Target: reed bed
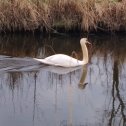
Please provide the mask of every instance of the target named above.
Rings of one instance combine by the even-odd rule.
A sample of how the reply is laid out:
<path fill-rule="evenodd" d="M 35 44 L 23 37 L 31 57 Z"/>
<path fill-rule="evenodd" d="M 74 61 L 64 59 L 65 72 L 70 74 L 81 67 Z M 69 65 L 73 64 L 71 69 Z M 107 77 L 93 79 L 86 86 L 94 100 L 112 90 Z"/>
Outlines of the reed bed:
<path fill-rule="evenodd" d="M 2 32 L 11 31 L 9 32 L 22 31 L 34 31 L 36 30 L 50 32 L 61 29 L 64 29 L 65 31 L 74 30 L 86 31 L 87 32 L 100 30 L 111 31 L 115 31 L 126 30 L 126 4 L 125 0 L 120 2 L 113 0 L 82 0 L 51 0 L 21 0 L 23 1 L 15 0 L 1 0 L 0 5 L 0 31 Z"/>

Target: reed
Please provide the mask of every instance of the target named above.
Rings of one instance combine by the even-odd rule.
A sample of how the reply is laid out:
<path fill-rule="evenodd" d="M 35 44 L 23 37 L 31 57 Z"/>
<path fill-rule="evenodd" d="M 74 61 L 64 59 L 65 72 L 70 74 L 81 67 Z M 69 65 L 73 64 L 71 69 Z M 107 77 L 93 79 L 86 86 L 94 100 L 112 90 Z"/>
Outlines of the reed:
<path fill-rule="evenodd" d="M 51 0 L 21 0 L 23 1 L 15 0 L 1 0 L 0 5 L 0 32 L 7 31 L 13 32 L 18 31 L 33 31 L 38 30 L 42 31 L 44 30 L 48 32 L 54 31 L 54 29 L 57 29 L 62 28 L 66 30 L 74 30 L 78 29 L 81 31 L 87 31 L 87 32 L 100 29 L 110 31 L 115 31 L 126 30 L 126 4 L 125 0 L 123 0 L 120 2 L 113 0 L 82 0 Z"/>
<path fill-rule="evenodd" d="M 126 1 L 118 2 L 113 2 L 111 3 L 107 1 L 102 2 L 99 6 L 98 4 L 97 10 L 99 18 L 98 23 L 99 21 L 99 25 L 102 25 L 99 27 L 103 27 L 107 29 L 107 30 L 114 31 L 126 30 L 126 12 L 125 14 L 126 10 Z"/>
<path fill-rule="evenodd" d="M 33 2 L 35 1 L 22 0 L 21 2 L 19 1 L 11 1 L 1 2 L 0 5 L 0 30 L 3 31 L 20 31 L 22 30 L 27 31 L 25 30 L 33 31 L 39 27 L 41 28 L 48 27 L 47 20 L 48 11 L 46 10 L 46 6 L 43 5 L 45 4 L 39 4 L 39 6 L 35 3 Z"/>
<path fill-rule="evenodd" d="M 59 27 L 63 27 L 67 30 L 77 28 L 75 27 L 80 27 L 81 23 L 82 14 L 80 8 L 78 7 L 80 7 L 77 1 L 76 3 L 74 0 L 68 0 L 70 1 L 65 0 L 61 1 L 63 0 L 55 0 L 55 3 L 54 0 L 52 4 L 52 0 L 50 3 L 51 7 L 51 15 L 52 23 L 52 27 L 58 28 Z"/>

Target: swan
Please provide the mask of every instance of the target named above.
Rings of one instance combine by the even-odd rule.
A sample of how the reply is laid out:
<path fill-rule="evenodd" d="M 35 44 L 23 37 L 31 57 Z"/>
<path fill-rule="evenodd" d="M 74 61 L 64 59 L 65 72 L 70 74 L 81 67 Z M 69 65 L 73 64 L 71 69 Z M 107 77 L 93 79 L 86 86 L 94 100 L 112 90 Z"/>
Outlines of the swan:
<path fill-rule="evenodd" d="M 71 57 L 67 55 L 61 54 L 57 54 L 44 58 L 46 59 L 41 59 L 33 58 L 33 59 L 45 64 L 57 66 L 64 67 L 75 67 L 84 65 L 88 63 L 88 50 L 86 46 L 86 43 L 90 43 L 87 41 L 87 38 L 81 38 L 80 41 L 81 46 L 83 55 L 83 60 L 81 61 L 72 57 Z"/>

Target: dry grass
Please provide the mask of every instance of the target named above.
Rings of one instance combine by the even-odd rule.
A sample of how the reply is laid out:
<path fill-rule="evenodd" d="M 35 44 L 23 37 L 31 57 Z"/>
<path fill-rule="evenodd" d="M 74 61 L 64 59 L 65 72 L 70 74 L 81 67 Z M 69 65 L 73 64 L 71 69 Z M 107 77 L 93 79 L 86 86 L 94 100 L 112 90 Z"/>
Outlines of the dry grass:
<path fill-rule="evenodd" d="M 22 0 L 20 3 L 20 1 L 16 1 L 13 3 L 9 1 L 3 2 L 0 3 L 0 30 L 7 31 L 5 30 L 13 31 L 28 30 L 32 31 L 36 29 L 40 26 L 40 28 L 48 27 L 47 21 L 48 21 L 47 17 L 48 13 L 48 9 L 47 11 L 46 6 L 39 4 L 39 8 L 34 2 L 26 0 Z"/>
<path fill-rule="evenodd" d="M 124 1 L 122 2 L 113 2 L 115 3 L 103 2 L 102 4 L 98 5 L 97 10 L 99 17 L 99 21 L 98 21 L 102 28 L 104 26 L 107 30 L 116 31 L 122 30 L 126 30 L 126 12 L 125 14 L 126 10 L 126 2 Z"/>
<path fill-rule="evenodd" d="M 78 3 L 73 0 L 68 0 L 70 1 L 64 0 L 56 0 L 56 1 L 52 3 L 52 2 L 50 3 L 51 7 L 51 12 L 52 26 L 55 27 L 64 27 L 65 25 L 65 29 L 69 29 L 73 28 L 73 29 L 77 27 L 80 27 L 81 20 L 82 16 L 81 11 L 79 7 L 80 7 Z"/>
<path fill-rule="evenodd" d="M 41 30 L 46 29 L 44 30 L 49 31 L 55 28 L 63 28 L 67 30 L 73 30 L 77 29 L 85 31 L 98 30 L 96 29 L 100 28 L 112 31 L 126 30 L 126 3 L 125 1 L 119 2 L 115 2 L 108 0 L 102 0 L 104 1 L 96 0 L 64 0 L 42 0 L 44 1 L 36 0 L 21 0 L 23 1 L 15 0 L 4 0 L 6 1 L 1 0 L 0 5 L 0 31 L 20 31 L 22 30 L 27 31 L 25 30 L 33 31 L 37 29 Z"/>

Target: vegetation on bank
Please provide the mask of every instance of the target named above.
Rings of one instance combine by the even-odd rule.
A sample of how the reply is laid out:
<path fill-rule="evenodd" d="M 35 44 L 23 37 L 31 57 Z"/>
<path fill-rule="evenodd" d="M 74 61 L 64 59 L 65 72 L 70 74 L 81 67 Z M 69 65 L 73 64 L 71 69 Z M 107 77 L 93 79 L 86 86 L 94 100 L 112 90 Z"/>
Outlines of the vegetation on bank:
<path fill-rule="evenodd" d="M 87 32 L 92 31 L 102 30 L 103 31 L 125 31 L 126 29 L 126 1 L 124 0 L 1 0 L 0 5 L 0 31 L 2 32 L 11 31 L 9 32 L 22 31 L 33 31 L 37 30 L 51 32 L 55 32 L 55 30 L 63 29 L 66 31 L 70 30 L 74 30 L 87 31 Z"/>

